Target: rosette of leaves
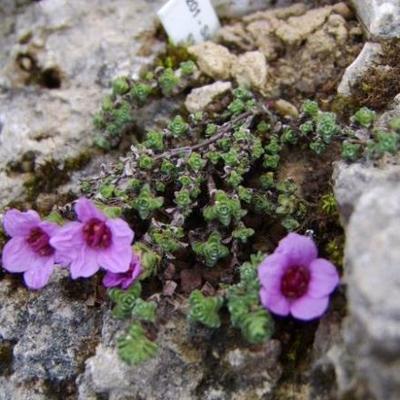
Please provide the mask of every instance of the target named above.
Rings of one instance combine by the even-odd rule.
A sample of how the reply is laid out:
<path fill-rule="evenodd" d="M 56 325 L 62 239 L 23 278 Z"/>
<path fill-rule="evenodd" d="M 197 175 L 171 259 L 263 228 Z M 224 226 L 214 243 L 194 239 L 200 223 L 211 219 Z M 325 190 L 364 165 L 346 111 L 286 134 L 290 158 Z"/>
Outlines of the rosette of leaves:
<path fill-rule="evenodd" d="M 310 117 L 315 118 L 318 116 L 319 111 L 319 107 L 317 102 L 312 100 L 305 100 L 302 107 L 303 111 L 304 114 Z"/>
<path fill-rule="evenodd" d="M 192 75 L 195 71 L 196 69 L 196 65 L 192 60 L 188 60 L 180 63 L 180 69 L 182 73 L 183 76 L 188 76 Z"/>
<path fill-rule="evenodd" d="M 327 144 L 331 143 L 334 136 L 340 133 L 340 128 L 336 120 L 336 114 L 329 112 L 320 112 L 316 120 L 316 132 L 320 137 L 323 142 Z"/>
<path fill-rule="evenodd" d="M 130 365 L 136 365 L 146 361 L 155 356 L 158 348 L 157 344 L 147 338 L 144 329 L 140 324 L 135 322 L 130 327 L 127 335 L 124 336 L 117 339 L 117 350 L 121 359 Z"/>
<path fill-rule="evenodd" d="M 132 88 L 130 92 L 131 96 L 136 100 L 139 105 L 144 105 L 147 101 L 152 91 L 152 90 L 151 86 L 145 83 L 139 83 L 133 84 Z"/>
<path fill-rule="evenodd" d="M 147 246 L 143 243 L 137 241 L 133 246 L 134 251 L 140 258 L 140 262 L 142 269 L 142 271 L 140 275 L 140 279 L 143 280 L 149 277 L 154 275 L 157 271 L 161 261 L 161 257 Z"/>
<path fill-rule="evenodd" d="M 204 218 L 208 221 L 214 220 L 218 220 L 221 224 L 225 226 L 229 226 L 232 220 L 239 221 L 247 212 L 241 208 L 240 200 L 234 197 L 230 196 L 223 191 L 216 191 L 214 205 L 205 207 L 203 211 Z"/>
<path fill-rule="evenodd" d="M 187 161 L 187 163 L 189 167 L 193 172 L 197 173 L 201 171 L 205 166 L 207 163 L 207 161 L 202 158 L 200 154 L 196 152 L 192 152 Z"/>
<path fill-rule="evenodd" d="M 115 304 L 112 312 L 114 317 L 120 319 L 124 319 L 131 315 L 134 308 L 137 300 L 140 296 L 141 292 L 141 285 L 139 281 L 126 290 L 116 289 L 114 288 L 109 290 L 108 294 L 110 298 Z"/>
<path fill-rule="evenodd" d="M 117 77 L 112 83 L 112 90 L 114 95 L 122 95 L 128 92 L 130 88 L 130 86 L 128 80 L 126 77 Z"/>
<path fill-rule="evenodd" d="M 157 131 L 152 130 L 147 133 L 146 138 L 144 145 L 149 148 L 156 151 L 163 151 L 164 149 L 164 136 L 163 132 Z"/>
<path fill-rule="evenodd" d="M 320 207 L 323 213 L 327 215 L 332 216 L 336 214 L 337 210 L 337 203 L 335 197 L 333 193 L 329 193 L 322 196 L 320 202 Z"/>
<path fill-rule="evenodd" d="M 188 132 L 189 126 L 182 117 L 182 116 L 178 115 L 176 116 L 175 116 L 173 120 L 169 123 L 168 128 L 171 133 L 172 137 L 178 138 L 182 136 Z"/>
<path fill-rule="evenodd" d="M 341 155 L 344 160 L 347 161 L 351 162 L 357 160 L 360 155 L 361 149 L 361 145 L 359 144 L 348 142 L 347 143 L 346 141 L 342 143 L 342 150 Z"/>
<path fill-rule="evenodd" d="M 141 298 L 137 298 L 134 306 L 132 310 L 131 315 L 132 317 L 141 321 L 152 322 L 154 323 L 156 318 L 156 310 L 157 306 L 156 303 L 150 301 L 150 302 L 145 301 Z"/>
<path fill-rule="evenodd" d="M 152 228 L 150 232 L 150 236 L 152 240 L 156 245 L 160 247 L 163 252 L 169 253 L 173 253 L 179 250 L 183 245 L 181 241 L 185 235 L 182 227 L 178 227 L 171 225 L 166 226 L 157 228 L 156 227 Z"/>
<path fill-rule="evenodd" d="M 96 127 L 102 131 L 102 135 L 96 137 L 96 145 L 104 149 L 109 149 L 118 145 L 120 141 L 122 134 L 126 127 L 134 122 L 134 118 L 131 106 L 127 101 L 124 100 L 120 102 L 107 104 L 107 108 L 102 110 L 99 114 L 96 115 L 95 120 Z"/>
<path fill-rule="evenodd" d="M 211 267 L 215 266 L 219 260 L 224 258 L 229 255 L 229 251 L 228 247 L 222 244 L 222 239 L 221 235 L 217 232 L 212 232 L 206 242 L 196 242 L 192 244 L 192 248 L 195 254 L 202 258 L 205 262 L 206 266 Z"/>
<path fill-rule="evenodd" d="M 222 153 L 221 156 L 226 166 L 233 167 L 237 166 L 239 163 L 239 159 L 240 155 L 236 148 L 232 148 L 226 153 Z"/>
<path fill-rule="evenodd" d="M 233 326 L 241 330 L 242 335 L 249 343 L 256 344 L 267 340 L 272 336 L 274 328 L 273 320 L 268 312 L 260 305 L 259 298 L 259 283 L 257 275 L 257 270 L 258 266 L 262 261 L 264 257 L 261 253 L 252 254 L 249 262 L 244 263 L 240 269 L 240 282 L 230 287 L 227 292 L 227 306 L 231 316 L 231 322 Z"/>
<path fill-rule="evenodd" d="M 189 298 L 189 302 L 190 310 L 188 316 L 189 320 L 193 322 L 197 322 L 202 324 L 210 328 L 217 328 L 221 326 L 221 321 L 219 315 L 219 311 L 223 304 L 223 299 L 219 297 L 206 297 L 198 290 L 194 290 L 191 294 Z"/>
<path fill-rule="evenodd" d="M 243 223 L 240 223 L 236 229 L 232 232 L 232 237 L 237 240 L 243 243 L 246 243 L 250 237 L 254 235 L 255 231 L 251 228 L 247 228 Z"/>
<path fill-rule="evenodd" d="M 376 117 L 376 113 L 372 110 L 366 107 L 362 107 L 355 113 L 351 119 L 352 121 L 365 128 L 368 128 L 372 126 L 374 122 Z"/>
<path fill-rule="evenodd" d="M 175 202 L 177 205 L 182 214 L 182 215 L 186 216 L 189 215 L 192 209 L 193 200 L 192 200 L 190 191 L 186 189 L 182 189 L 174 193 L 175 197 Z"/>
<path fill-rule="evenodd" d="M 183 175 L 178 178 L 178 182 L 181 184 L 182 188 L 188 191 L 192 199 L 196 199 L 199 195 L 201 192 L 200 186 L 203 179 L 201 176 L 196 177 L 196 178 L 188 176 L 189 175 Z"/>
<path fill-rule="evenodd" d="M 374 141 L 368 144 L 368 152 L 371 157 L 377 158 L 383 156 L 385 153 L 394 154 L 397 152 L 399 144 L 399 135 L 393 132 L 377 131 L 375 135 Z"/>
<path fill-rule="evenodd" d="M 258 193 L 254 193 L 251 199 L 251 204 L 252 208 L 256 214 L 260 214 L 273 215 L 275 211 L 276 207 L 276 205 L 268 193 L 256 192 Z"/>
<path fill-rule="evenodd" d="M 171 96 L 180 83 L 180 80 L 178 76 L 177 76 L 172 68 L 166 68 L 159 77 L 158 82 L 162 92 L 165 96 Z"/>
<path fill-rule="evenodd" d="M 138 196 L 134 199 L 132 203 L 132 207 L 137 211 L 141 219 L 145 220 L 151 217 L 154 212 L 162 207 L 164 201 L 163 197 L 157 197 L 152 194 L 149 184 L 145 184 L 142 188 Z"/>
<path fill-rule="evenodd" d="M 148 171 L 152 169 L 154 164 L 154 158 L 147 154 L 143 154 L 139 157 L 138 162 L 138 166 L 141 170 Z"/>
<path fill-rule="evenodd" d="M 177 169 L 176 165 L 174 163 L 167 159 L 164 159 L 161 164 L 160 169 L 161 174 L 168 178 L 170 178 L 174 177 L 175 174 Z"/>

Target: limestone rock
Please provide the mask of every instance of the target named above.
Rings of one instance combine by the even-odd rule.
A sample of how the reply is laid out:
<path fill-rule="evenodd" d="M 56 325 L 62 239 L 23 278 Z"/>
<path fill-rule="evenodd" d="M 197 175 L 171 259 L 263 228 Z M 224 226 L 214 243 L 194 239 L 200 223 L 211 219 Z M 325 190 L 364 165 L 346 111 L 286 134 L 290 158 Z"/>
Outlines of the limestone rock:
<path fill-rule="evenodd" d="M 35 154 L 37 164 L 53 159 L 59 162 L 78 155 L 92 142 L 93 130 L 91 119 L 99 106 L 100 100 L 109 89 L 110 80 L 120 74 L 135 75 L 143 64 L 154 56 L 161 44 L 145 32 L 156 30 L 154 8 L 161 0 L 155 2 L 120 0 L 105 3 L 99 0 L 89 3 L 76 0 L 68 1 L 62 0 L 35 2 L 3 0 L 0 6 L 0 122 L 0 207 L 20 197 L 23 192 L 24 175 L 19 174 L 10 181 L 6 174 L 7 163 L 20 163 L 27 151 Z M 145 44 L 154 51 L 145 53 L 141 48 Z"/>
<path fill-rule="evenodd" d="M 282 24 L 276 31 L 276 35 L 285 43 L 289 45 L 295 45 L 299 43 L 323 24 L 332 11 L 332 7 L 326 6 L 327 7 L 318 8 L 310 10 L 303 15 L 291 17 L 287 20 L 287 23 Z"/>
<path fill-rule="evenodd" d="M 83 283 L 76 282 L 67 288 L 66 286 L 65 271 L 57 271 L 46 288 L 39 292 L 30 292 L 18 282 L 19 287 L 16 291 L 11 281 L 6 279 L 0 280 L 0 343 L 10 346 L 11 356 L 9 362 L 12 373 L 8 382 L 11 392 L 19 387 L 21 392 L 29 393 L 29 385 L 32 380 L 36 380 L 38 384 L 38 392 L 43 391 L 42 385 L 62 385 L 76 376 L 82 368 L 84 361 L 94 350 L 94 346 L 99 329 L 101 309 L 86 304 L 81 299 L 95 294 L 90 280 Z M 11 394 L 11 399 L 17 398 L 17 391 Z M 21 398 L 31 398 L 27 396 L 21 394 Z"/>
<path fill-rule="evenodd" d="M 216 81 L 215 83 L 198 88 L 193 89 L 190 94 L 186 97 L 185 105 L 188 111 L 192 113 L 205 110 L 209 104 L 211 104 L 215 98 L 225 93 L 230 90 L 232 86 L 231 82 Z"/>
<path fill-rule="evenodd" d="M 220 79 L 224 80 L 230 78 L 230 71 L 232 66 L 235 61 L 236 57 L 230 53 L 226 47 L 210 42 L 204 42 L 190 47 L 189 48 L 189 53 L 193 55 L 197 58 L 197 63 L 201 71 L 205 74 L 215 79 Z"/>
<path fill-rule="evenodd" d="M 280 100 L 275 101 L 274 106 L 277 112 L 284 117 L 294 118 L 298 118 L 299 113 L 298 109 L 291 103 L 283 99 L 278 99 Z"/>
<path fill-rule="evenodd" d="M 352 87 L 356 82 L 362 78 L 369 68 L 373 65 L 374 61 L 378 58 L 380 54 L 382 49 L 380 44 L 371 42 L 367 42 L 358 56 L 353 62 L 346 70 L 339 85 L 337 90 L 339 94 L 346 96 L 350 96 Z"/>
<path fill-rule="evenodd" d="M 278 363 L 278 359 L 280 354 L 281 349 L 279 341 L 273 340 L 269 341 L 256 351 L 252 351 L 247 349 L 235 349 L 226 353 L 222 361 L 225 365 L 227 376 L 229 374 L 234 386 L 233 391 L 232 400 L 243 400 L 251 398 L 263 398 L 267 396 L 271 396 L 278 380 L 280 378 L 282 371 Z"/>
<path fill-rule="evenodd" d="M 385 39 L 390 38 L 400 38 L 400 3 L 396 0 L 352 0 L 353 3 L 358 15 L 366 29 L 368 34 L 373 37 L 378 39 L 381 38 Z"/>
<path fill-rule="evenodd" d="M 204 371 L 202 367 L 202 349 L 188 346 L 188 326 L 185 318 L 174 318 L 164 325 L 159 333 L 158 338 L 159 351 L 156 357 L 137 367 L 130 367 L 119 359 L 115 347 L 107 347 L 104 334 L 109 335 L 109 340 L 115 336 L 116 330 L 123 329 L 123 326 L 112 321 L 110 326 L 106 320 L 103 328 L 103 343 L 97 347 L 95 356 L 87 360 L 85 373 L 78 379 L 79 389 L 79 399 L 85 400 L 92 395 L 94 399 L 97 394 L 106 394 L 111 398 L 122 398 L 126 397 L 143 398 L 150 400 L 173 400 L 178 398 L 185 399 L 194 398 L 194 390 L 199 384 L 203 377 Z"/>
<path fill-rule="evenodd" d="M 334 191 L 342 220 L 346 224 L 347 224 L 353 211 L 362 195 L 374 187 L 384 183 L 393 184 L 400 180 L 400 167 L 396 166 L 388 166 L 384 169 L 375 168 L 371 166 L 367 166 L 357 163 L 348 165 L 343 162 L 336 163 L 333 179 L 334 179 Z"/>
<path fill-rule="evenodd" d="M 266 84 L 268 68 L 264 54 L 259 51 L 253 51 L 244 53 L 238 56 L 237 60 L 232 66 L 232 76 L 235 78 L 239 85 L 249 88 L 255 88 L 259 90 L 262 90 Z"/>
<path fill-rule="evenodd" d="M 397 400 L 400 392 L 400 366 L 398 362 L 400 358 L 400 238 L 399 234 L 400 214 L 400 185 L 398 180 L 377 183 L 361 196 L 354 211 L 347 229 L 347 235 L 345 264 L 347 272 L 349 321 L 345 334 L 345 340 L 348 348 L 352 355 L 358 376 L 363 380 L 377 399 Z"/>

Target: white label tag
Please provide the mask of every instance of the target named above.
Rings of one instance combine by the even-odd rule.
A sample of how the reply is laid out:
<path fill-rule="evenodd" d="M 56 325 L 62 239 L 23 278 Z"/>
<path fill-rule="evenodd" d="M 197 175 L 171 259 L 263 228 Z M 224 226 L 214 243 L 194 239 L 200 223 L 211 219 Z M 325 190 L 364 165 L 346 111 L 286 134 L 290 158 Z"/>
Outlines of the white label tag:
<path fill-rule="evenodd" d="M 207 40 L 213 36 L 220 27 L 219 20 L 210 0 L 170 0 L 158 11 L 158 15 L 165 29 L 171 40 L 175 43 L 185 42 L 194 43 L 198 43 Z"/>

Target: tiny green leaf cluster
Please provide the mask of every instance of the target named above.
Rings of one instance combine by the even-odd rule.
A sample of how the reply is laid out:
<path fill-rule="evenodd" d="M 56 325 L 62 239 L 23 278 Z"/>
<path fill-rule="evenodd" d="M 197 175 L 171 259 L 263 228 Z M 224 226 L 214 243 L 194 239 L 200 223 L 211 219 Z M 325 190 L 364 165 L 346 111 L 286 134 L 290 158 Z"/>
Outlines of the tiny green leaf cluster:
<path fill-rule="evenodd" d="M 223 299 L 219 297 L 206 297 L 198 290 L 194 290 L 191 294 L 189 298 L 190 311 L 188 315 L 189 320 L 194 322 L 198 322 L 210 328 L 217 328 L 221 326 L 221 321 L 219 315 L 219 311 L 223 303 Z"/>
<path fill-rule="evenodd" d="M 210 328 L 220 328 L 221 322 L 219 312 L 224 302 L 228 309 L 232 326 L 240 330 L 244 338 L 251 344 L 256 344 L 261 343 L 267 340 L 272 336 L 274 329 L 274 325 L 271 315 L 260 305 L 259 298 L 259 291 L 260 287 L 257 277 L 257 267 L 265 257 L 260 253 L 252 255 L 249 262 L 244 263 L 240 269 L 240 282 L 225 289 L 225 297 L 215 296 L 205 297 L 198 289 L 192 292 L 189 299 L 189 310 L 188 317 L 190 321 L 198 322 Z"/>
<path fill-rule="evenodd" d="M 138 364 L 147 360 L 153 357 L 157 350 L 157 344 L 149 340 L 140 322 L 141 321 L 154 323 L 156 318 L 156 304 L 152 302 L 146 302 L 140 298 L 141 292 L 141 283 L 137 282 L 127 290 L 111 289 L 108 292 L 111 299 L 115 304 L 113 310 L 113 314 L 116 318 L 121 319 L 133 318 L 134 322 L 130 326 L 127 334 L 118 338 L 117 343 L 117 347 L 118 353 L 122 360 L 132 365 Z"/>

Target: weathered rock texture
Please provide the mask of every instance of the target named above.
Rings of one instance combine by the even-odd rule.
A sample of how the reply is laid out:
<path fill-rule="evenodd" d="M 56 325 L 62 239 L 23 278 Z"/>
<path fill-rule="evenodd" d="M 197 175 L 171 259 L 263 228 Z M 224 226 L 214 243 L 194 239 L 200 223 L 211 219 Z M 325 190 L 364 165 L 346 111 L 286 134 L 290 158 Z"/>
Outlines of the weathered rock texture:
<path fill-rule="evenodd" d="M 400 38 L 400 3 L 396 0 L 351 0 L 363 25 L 365 32 L 369 39 L 369 42 L 365 43 L 364 47 L 355 61 L 348 67 L 338 88 L 338 93 L 346 96 L 350 96 L 355 83 L 362 81 L 368 74 L 371 67 L 379 68 L 379 64 L 382 64 L 382 74 L 388 73 L 387 67 L 387 62 L 381 61 L 379 57 L 382 51 L 382 41 Z"/>
<path fill-rule="evenodd" d="M 1 349 L 0 400 L 47 399 L 52 393 L 57 394 L 64 391 L 66 398 L 74 392 L 73 383 L 76 376 L 82 368 L 84 361 L 94 350 L 97 343 L 102 315 L 100 308 L 90 304 L 95 297 L 93 282 L 76 283 L 74 287 L 68 285 L 70 279 L 62 277 L 67 275 L 60 271 L 52 278 L 52 282 L 41 292 L 28 291 L 20 282 L 2 279 L 0 283 L 0 345 Z"/>
<path fill-rule="evenodd" d="M 400 36 L 400 3 L 396 0 L 352 0 L 358 15 L 370 36 L 377 38 L 395 38 Z"/>
<path fill-rule="evenodd" d="M 92 142 L 92 128 L 91 117 L 98 107 L 100 100 L 109 86 L 111 79 L 120 74 L 134 75 L 148 58 L 150 47 L 154 56 L 158 43 L 152 37 L 155 27 L 155 10 L 161 1 L 148 2 L 144 1 L 115 0 L 110 2 L 97 1 L 89 2 L 59 0 L 36 2 L 28 1 L 17 7 L 17 2 L 5 0 L 0 6 L 1 31 L 0 44 L 0 206 L 22 195 L 25 175 L 10 177 L 6 170 L 10 163 L 19 164 L 27 152 L 33 152 L 37 165 L 50 158 L 61 162 L 82 152 Z"/>
<path fill-rule="evenodd" d="M 381 169 L 371 166 L 338 164 L 335 179 L 335 193 L 343 219 L 347 225 L 346 234 L 345 264 L 348 299 L 348 318 L 344 332 L 345 347 L 343 351 L 347 353 L 347 362 L 337 362 L 336 365 L 353 364 L 344 380 L 348 386 L 341 389 L 349 389 L 349 380 L 353 379 L 353 398 L 397 399 L 400 392 L 400 367 L 398 363 L 400 356 L 400 308 L 399 289 L 400 275 L 398 267 L 400 260 L 399 248 L 400 238 L 398 234 L 400 195 L 400 167 L 394 166 Z M 354 394 L 362 388 L 367 389 L 361 394 Z"/>
<path fill-rule="evenodd" d="M 277 98 L 285 96 L 292 102 L 308 95 L 325 97 L 335 92 L 336 84 L 344 68 L 352 62 L 361 49 L 359 41 L 362 32 L 350 8 L 344 3 L 309 9 L 304 2 L 299 2 L 287 7 L 260 11 L 246 16 L 240 21 L 224 26 L 218 34 L 218 39 L 221 44 L 232 49 L 231 54 L 237 55 L 225 67 L 225 74 L 228 74 L 227 68 L 231 67 L 230 75 L 240 83 L 249 86 L 271 97 Z M 200 59 L 207 57 L 207 53 L 198 51 Z M 200 63 L 200 67 L 206 73 L 210 73 Z M 213 64 L 218 54 L 214 53 Z"/>

